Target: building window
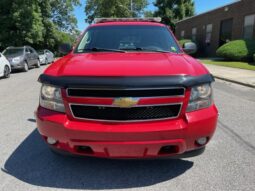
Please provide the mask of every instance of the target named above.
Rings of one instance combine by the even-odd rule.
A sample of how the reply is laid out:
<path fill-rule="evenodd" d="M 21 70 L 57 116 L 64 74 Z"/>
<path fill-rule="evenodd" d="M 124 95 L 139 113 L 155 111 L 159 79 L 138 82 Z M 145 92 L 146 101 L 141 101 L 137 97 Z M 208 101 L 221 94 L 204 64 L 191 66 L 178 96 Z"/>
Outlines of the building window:
<path fill-rule="evenodd" d="M 195 42 L 196 42 L 197 38 L 196 40 L 197 34 L 197 28 L 192 28 L 192 41 Z"/>
<path fill-rule="evenodd" d="M 181 38 L 184 39 L 185 35 L 185 31 L 183 29 L 181 32 Z"/>
<path fill-rule="evenodd" d="M 206 37 L 205 41 L 208 45 L 209 44 L 211 43 L 212 33 L 213 25 L 212 24 L 208 24 L 206 27 Z"/>
<path fill-rule="evenodd" d="M 243 37 L 246 39 L 252 39 L 253 37 L 254 32 L 255 18 L 255 14 L 253 15 L 249 15 L 245 17 L 244 22 L 244 30 Z"/>

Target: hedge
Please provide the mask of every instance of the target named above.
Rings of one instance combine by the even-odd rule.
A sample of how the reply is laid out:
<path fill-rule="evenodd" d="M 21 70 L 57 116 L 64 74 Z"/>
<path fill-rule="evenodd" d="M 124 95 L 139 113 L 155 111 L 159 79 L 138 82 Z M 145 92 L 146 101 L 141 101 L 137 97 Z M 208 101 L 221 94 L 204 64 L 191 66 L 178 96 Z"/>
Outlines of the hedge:
<path fill-rule="evenodd" d="M 236 40 L 234 41 L 230 41 L 230 42 L 225 44 L 218 49 L 216 53 L 217 55 L 218 56 L 228 60 L 235 61 L 251 61 L 253 60 L 253 56 L 255 52 L 255 40 Z"/>

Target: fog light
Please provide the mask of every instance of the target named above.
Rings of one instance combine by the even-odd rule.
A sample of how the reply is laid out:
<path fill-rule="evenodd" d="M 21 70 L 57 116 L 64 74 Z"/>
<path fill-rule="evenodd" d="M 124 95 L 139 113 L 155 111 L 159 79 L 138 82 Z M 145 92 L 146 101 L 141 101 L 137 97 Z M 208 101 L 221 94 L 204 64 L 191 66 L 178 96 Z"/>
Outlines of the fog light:
<path fill-rule="evenodd" d="M 198 145 L 202 145 L 201 146 L 206 144 L 208 139 L 206 138 L 208 137 L 202 137 L 198 139 L 197 138 L 196 142 Z"/>
<path fill-rule="evenodd" d="M 55 138 L 49 137 L 47 139 L 47 143 L 51 145 L 53 145 L 57 143 L 57 140 L 53 139 Z"/>

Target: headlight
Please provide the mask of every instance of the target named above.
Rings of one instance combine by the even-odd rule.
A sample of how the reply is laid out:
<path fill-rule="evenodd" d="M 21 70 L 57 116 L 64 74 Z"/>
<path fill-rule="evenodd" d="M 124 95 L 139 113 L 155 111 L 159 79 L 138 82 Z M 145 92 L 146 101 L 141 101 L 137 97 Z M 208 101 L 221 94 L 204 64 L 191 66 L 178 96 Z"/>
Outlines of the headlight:
<path fill-rule="evenodd" d="M 204 84 L 202 85 L 196 86 L 191 89 L 191 94 L 189 102 L 187 109 L 187 112 L 189 112 L 201 109 L 206 108 L 212 105 L 213 101 L 212 96 L 212 89 L 210 84 Z"/>
<path fill-rule="evenodd" d="M 21 57 L 19 56 L 20 57 L 16 57 L 12 59 L 12 62 L 15 63 L 19 63 L 21 61 Z"/>
<path fill-rule="evenodd" d="M 43 84 L 41 88 L 40 101 L 40 106 L 45 108 L 48 109 L 60 112 L 65 112 L 65 109 L 61 93 L 61 89 L 57 87 L 52 86 Z"/>

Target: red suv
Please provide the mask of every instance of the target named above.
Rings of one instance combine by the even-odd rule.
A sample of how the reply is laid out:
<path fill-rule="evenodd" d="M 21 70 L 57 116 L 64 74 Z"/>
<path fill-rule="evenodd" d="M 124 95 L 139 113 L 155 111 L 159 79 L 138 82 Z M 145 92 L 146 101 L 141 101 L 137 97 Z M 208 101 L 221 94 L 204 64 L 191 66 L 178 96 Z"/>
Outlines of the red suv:
<path fill-rule="evenodd" d="M 193 156 L 201 153 L 206 145 L 212 137 L 216 128 L 218 112 L 213 100 L 211 83 L 215 80 L 205 67 L 195 59 L 187 55 L 183 51 L 194 52 L 197 47 L 192 43 L 185 43 L 183 50 L 178 44 L 169 28 L 153 19 L 97 19 L 97 21 L 86 30 L 74 48 L 67 45 L 61 47 L 62 52 L 68 52 L 68 54 L 51 65 L 46 70 L 38 79 L 42 84 L 40 96 L 40 103 L 36 115 L 39 132 L 53 151 L 78 155 L 113 158 L 145 158 L 179 156 Z"/>

